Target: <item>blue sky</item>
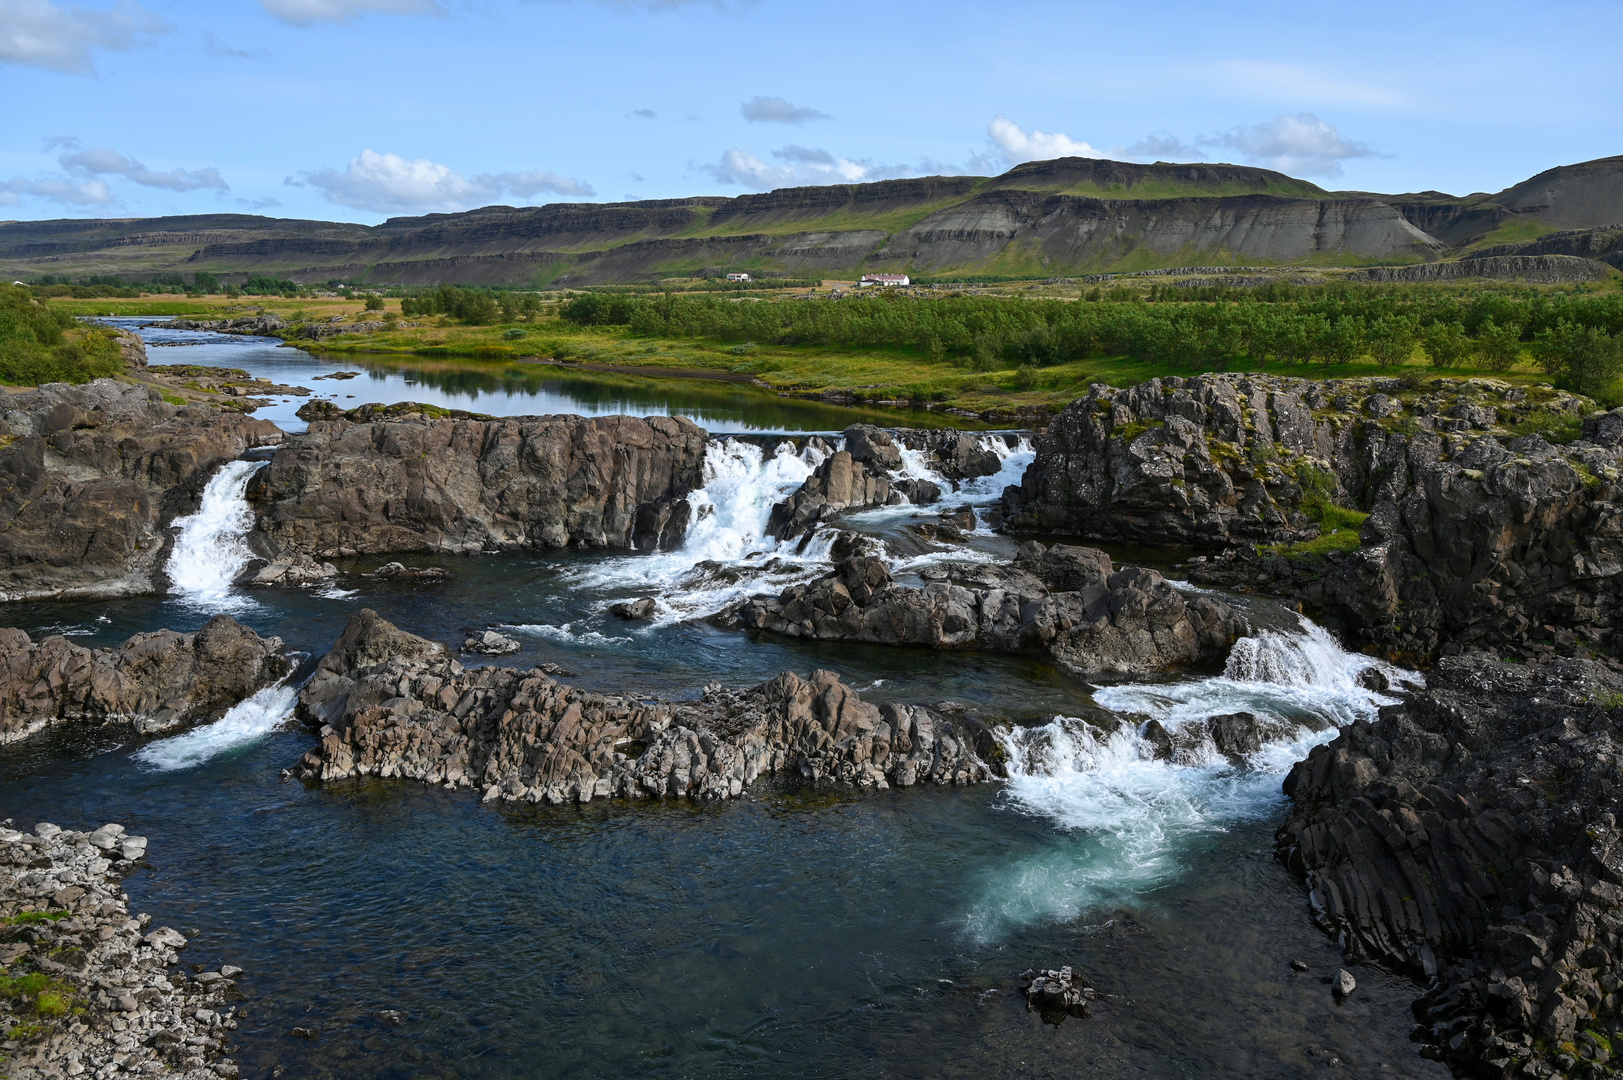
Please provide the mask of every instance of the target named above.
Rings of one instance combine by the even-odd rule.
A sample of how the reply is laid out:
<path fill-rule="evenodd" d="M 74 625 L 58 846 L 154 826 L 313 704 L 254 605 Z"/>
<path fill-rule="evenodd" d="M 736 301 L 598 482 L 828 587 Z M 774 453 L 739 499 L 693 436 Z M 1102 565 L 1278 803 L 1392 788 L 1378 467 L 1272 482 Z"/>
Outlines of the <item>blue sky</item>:
<path fill-rule="evenodd" d="M 1141 160 L 1233 161 L 1275 167 L 1336 190 L 1492 192 L 1558 164 L 1623 153 L 1623 71 L 1603 44 L 1623 40 L 1623 4 L 1604 2 L 1495 3 L 1003 3 L 813 0 L 83 0 L 0 0 L 0 88 L 10 105 L 0 146 L 0 219 L 242 212 L 363 222 L 484 205 L 677 197 L 949 172 L 997 173 L 1020 161 L 1074 154 Z"/>

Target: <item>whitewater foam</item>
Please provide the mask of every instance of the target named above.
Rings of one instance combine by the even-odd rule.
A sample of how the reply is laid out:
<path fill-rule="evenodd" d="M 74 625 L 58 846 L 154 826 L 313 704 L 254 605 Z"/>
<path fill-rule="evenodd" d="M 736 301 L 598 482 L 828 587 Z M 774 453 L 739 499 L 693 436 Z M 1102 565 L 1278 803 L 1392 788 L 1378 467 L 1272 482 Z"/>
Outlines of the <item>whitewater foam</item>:
<path fill-rule="evenodd" d="M 1359 719 L 1372 719 L 1380 706 L 1396 700 L 1361 686 L 1358 676 L 1374 666 L 1395 683 L 1419 685 L 1420 676 L 1366 656 L 1348 653 L 1322 628 L 1305 619 L 1300 633 L 1265 631 L 1236 643 L 1223 675 L 1177 683 L 1124 685 L 1095 690 L 1094 700 L 1120 718 L 1114 731 L 1075 717 L 1059 717 L 1044 725 L 999 734 L 1010 776 L 1001 801 L 1010 811 L 1049 821 L 1067 836 L 1062 845 L 1026 860 L 988 887 L 965 921 L 969 931 L 983 941 L 1002 937 L 1013 927 L 1066 919 L 1140 897 L 1180 871 L 1180 852 L 1195 836 L 1273 812 L 1280 801 L 1279 777 L 1338 728 Z M 1155 759 L 1155 748 L 1141 736 L 1142 723 L 1153 718 L 1171 729 L 1216 715 L 1243 711 L 1255 714 L 1279 735 L 1238 767 L 1210 748 L 1177 762 Z"/>
<path fill-rule="evenodd" d="M 610 558 L 568 573 L 567 578 L 577 588 L 611 593 L 594 605 L 598 612 L 629 596 L 654 594 L 660 601 L 660 611 L 648 625 L 657 626 L 712 614 L 737 599 L 818 576 L 826 570 L 835 534 L 827 529 L 805 543 L 777 541 L 765 534 L 772 507 L 799 488 L 826 456 L 813 445 L 798 451 L 786 440 L 769 455 L 758 445 L 730 438 L 710 444 L 705 457 L 703 486 L 687 495 L 693 516 L 684 544 L 676 551 Z"/>
<path fill-rule="evenodd" d="M 244 539 L 253 525 L 253 515 L 245 494 L 249 481 L 266 463 L 237 460 L 226 463 L 206 484 L 198 512 L 175 520 L 178 530 L 166 569 L 173 592 L 186 603 L 212 611 L 229 611 L 254 606 L 252 599 L 234 591 L 232 582 L 253 556 Z"/>
<path fill-rule="evenodd" d="M 292 715 L 297 698 L 297 688 L 284 681 L 263 689 L 234 706 L 215 722 L 179 735 L 155 741 L 133 754 L 131 759 L 149 770 L 162 772 L 193 768 L 221 755 L 254 744 Z"/>

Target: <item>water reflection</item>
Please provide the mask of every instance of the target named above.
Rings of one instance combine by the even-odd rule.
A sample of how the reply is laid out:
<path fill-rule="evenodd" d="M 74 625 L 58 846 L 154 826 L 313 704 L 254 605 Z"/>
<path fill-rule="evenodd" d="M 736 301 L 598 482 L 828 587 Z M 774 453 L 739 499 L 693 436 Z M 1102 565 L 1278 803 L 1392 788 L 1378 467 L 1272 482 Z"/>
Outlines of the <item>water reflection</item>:
<path fill-rule="evenodd" d="M 144 325 L 149 318 L 109 316 L 98 321 L 137 331 L 148 344 L 152 365 L 189 364 L 238 368 L 280 384 L 302 386 L 345 407 L 371 402 L 415 401 L 501 416 L 571 413 L 590 416 L 619 414 L 683 416 L 712 432 L 837 432 L 854 423 L 865 422 L 890 426 L 983 428 L 980 424 L 930 412 L 849 408 L 790 398 L 748 384 L 696 378 L 648 376 L 575 369 L 553 364 L 312 352 L 285 346 L 279 340 L 169 329 Z M 293 415 L 306 398 L 279 397 L 253 414 L 291 431 L 302 431 L 305 423 Z M 317 377 L 345 371 L 358 373 L 352 379 L 334 380 Z"/>

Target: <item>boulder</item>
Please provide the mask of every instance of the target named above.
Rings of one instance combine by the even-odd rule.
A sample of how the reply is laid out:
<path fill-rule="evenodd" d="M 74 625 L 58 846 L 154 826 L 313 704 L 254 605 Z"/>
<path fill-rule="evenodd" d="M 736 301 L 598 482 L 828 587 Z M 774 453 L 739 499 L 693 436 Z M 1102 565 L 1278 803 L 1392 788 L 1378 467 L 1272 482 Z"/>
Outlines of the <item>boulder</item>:
<path fill-rule="evenodd" d="M 307 555 L 300 553 L 274 560 L 254 559 L 237 577 L 234 583 L 240 585 L 303 585 L 330 580 L 338 575 L 339 571 L 333 564 L 316 560 Z"/>
<path fill-rule="evenodd" d="M 517 640 L 492 630 L 485 630 L 466 639 L 462 647 L 463 653 L 474 653 L 486 655 L 506 655 L 522 651 L 523 645 Z"/>
<path fill-rule="evenodd" d="M 227 615 L 218 615 L 193 634 L 162 630 L 136 635 L 120 646 L 91 651 L 57 635 L 36 643 L 18 628 L 0 628 L 0 743 L 15 741 L 62 721 L 82 721 L 126 725 L 137 734 L 160 732 L 209 717 L 243 700 L 291 670 L 278 637 L 263 638 Z"/>
<path fill-rule="evenodd" d="M 658 610 L 658 602 L 652 597 L 644 597 L 637 600 L 620 602 L 611 605 L 609 609 L 610 613 L 628 621 L 642 621 L 654 618 Z"/>
<path fill-rule="evenodd" d="M 881 468 L 857 462 L 849 452 L 843 450 L 827 457 L 795 493 L 772 507 L 767 528 L 768 534 L 781 541 L 808 534 L 844 513 L 898 503 L 902 500 Z"/>

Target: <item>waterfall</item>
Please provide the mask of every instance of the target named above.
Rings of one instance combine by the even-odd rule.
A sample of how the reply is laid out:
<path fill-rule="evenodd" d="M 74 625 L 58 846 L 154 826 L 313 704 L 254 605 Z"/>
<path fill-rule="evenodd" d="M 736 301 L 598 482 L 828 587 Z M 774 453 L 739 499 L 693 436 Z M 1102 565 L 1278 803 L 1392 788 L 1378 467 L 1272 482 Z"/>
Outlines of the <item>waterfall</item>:
<path fill-rule="evenodd" d="M 1202 833 L 1274 812 L 1280 799 L 1279 778 L 1314 745 L 1357 719 L 1373 719 L 1379 707 L 1397 700 L 1362 686 L 1359 677 L 1365 670 L 1378 667 L 1391 683 L 1418 685 L 1420 676 L 1366 656 L 1344 651 L 1324 628 L 1304 620 L 1300 633 L 1265 631 L 1237 642 L 1223 675 L 1174 683 L 1141 683 L 1096 689 L 1094 702 L 1116 715 L 1114 725 L 1061 716 L 1043 725 L 999 732 L 1010 776 L 1002 798 L 1008 810 L 1049 821 L 1068 836 L 1068 850 L 1036 857 L 1017 868 L 1007 881 L 994 884 L 970 915 L 971 931 L 988 939 L 1002 936 L 1013 926 L 1073 917 L 1085 911 L 1137 898 L 1180 870 L 1180 853 Z M 1177 762 L 1159 759 L 1140 731 L 1150 718 L 1172 731 L 1213 715 L 1249 711 L 1264 724 L 1264 747 L 1237 768 L 1206 741 Z"/>
<path fill-rule="evenodd" d="M 780 543 L 765 534 L 772 507 L 799 488 L 826 456 L 811 445 L 799 451 L 787 440 L 770 453 L 752 443 L 729 438 L 711 442 L 705 455 L 702 486 L 687 496 L 693 515 L 683 546 L 676 551 L 608 558 L 569 572 L 570 581 L 579 588 L 656 596 L 661 609 L 651 626 L 711 614 L 738 598 L 781 588 L 826 572 L 834 532 L 827 529 L 802 546 L 797 539 Z M 533 624 L 511 627 L 520 632 L 552 639 L 562 630 L 572 637 L 583 637 L 589 630 Z"/>
<path fill-rule="evenodd" d="M 233 593 L 232 582 L 253 556 L 244 539 L 253 525 L 253 515 L 245 494 L 250 479 L 266 463 L 237 460 L 226 463 L 206 484 L 198 512 L 175 520 L 178 531 L 167 565 L 172 592 L 191 604 L 213 610 L 228 610 L 251 605 L 252 600 Z"/>
<path fill-rule="evenodd" d="M 139 764 L 154 771 L 174 771 L 198 766 L 221 754 L 256 742 L 292 714 L 297 698 L 297 688 L 283 681 L 261 690 L 231 708 L 217 721 L 185 733 L 154 741 L 131 756 Z"/>

